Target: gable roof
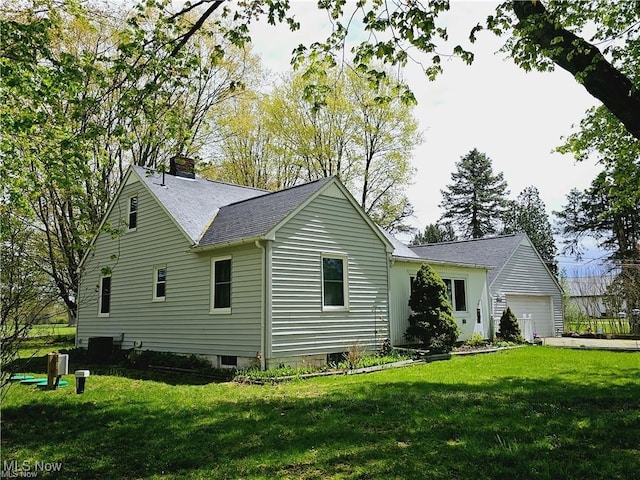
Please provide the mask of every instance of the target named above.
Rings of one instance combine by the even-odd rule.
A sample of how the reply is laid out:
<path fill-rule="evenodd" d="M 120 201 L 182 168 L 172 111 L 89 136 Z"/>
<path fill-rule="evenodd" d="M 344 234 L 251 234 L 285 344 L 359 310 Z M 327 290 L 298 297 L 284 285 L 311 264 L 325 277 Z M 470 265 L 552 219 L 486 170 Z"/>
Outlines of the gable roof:
<path fill-rule="evenodd" d="M 269 191 L 198 178 L 192 179 L 165 174 L 164 179 L 162 174 L 135 165 L 133 169 L 140 179 L 194 244 L 198 241 L 203 233 L 220 209 L 230 204 L 256 197 L 267 195 Z"/>
<path fill-rule="evenodd" d="M 403 243 L 392 234 L 381 227 L 377 226 L 392 245 L 394 249 L 391 255 L 397 260 L 411 262 L 422 263 L 426 260 L 433 264 L 446 265 L 474 268 L 492 269 L 494 266 L 483 263 L 472 263 L 456 260 L 434 259 L 436 258 L 426 259 L 414 252 L 413 248 Z"/>
<path fill-rule="evenodd" d="M 268 237 L 284 222 L 310 201 L 330 184 L 334 184 L 361 215 L 380 239 L 390 247 L 388 241 L 357 203 L 345 187 L 334 177 L 327 177 L 283 190 L 274 192 L 221 182 L 213 181 L 198 178 L 193 179 L 159 174 L 141 167 L 132 167 L 139 178 L 190 240 L 196 249 L 208 248 L 256 239 Z"/>
<path fill-rule="evenodd" d="M 242 239 L 253 238 L 265 235 L 280 224 L 286 217 L 298 208 L 335 177 L 328 177 L 287 189 L 234 203 L 221 207 L 215 218 L 204 233 L 198 243 L 200 247 L 210 246 L 237 241 Z"/>
<path fill-rule="evenodd" d="M 515 234 L 486 238 L 458 241 L 437 243 L 408 247 L 422 259 L 460 263 L 467 263 L 483 265 L 491 265 L 496 267 L 488 272 L 488 282 L 490 286 L 526 236 L 523 232 Z"/>

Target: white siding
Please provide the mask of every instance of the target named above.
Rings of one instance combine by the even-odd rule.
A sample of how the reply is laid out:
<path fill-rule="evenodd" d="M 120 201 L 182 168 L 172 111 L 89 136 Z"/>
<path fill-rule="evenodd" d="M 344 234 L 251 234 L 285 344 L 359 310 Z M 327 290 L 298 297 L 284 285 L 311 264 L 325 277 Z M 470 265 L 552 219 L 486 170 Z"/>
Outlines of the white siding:
<path fill-rule="evenodd" d="M 142 342 L 142 349 L 205 355 L 225 355 L 254 357 L 260 348 L 262 251 L 253 245 L 231 250 L 219 250 L 205 254 L 189 253 L 190 242 L 140 182 L 130 182 L 123 190 L 108 219 L 111 225 L 118 226 L 128 211 L 128 199 L 135 194 L 139 194 L 137 231 L 126 232 L 115 238 L 104 232 L 97 237 L 93 254 L 85 263 L 79 297 L 78 346 L 87 347 L 89 337 L 111 336 L 118 340 L 123 338 L 123 348 L 132 348 L 134 340 Z M 213 315 L 209 313 L 211 285 L 211 256 L 232 255 L 232 313 L 228 315 Z M 111 312 L 108 317 L 98 317 L 98 294 L 97 290 L 101 269 L 106 267 L 112 270 Z M 153 302 L 153 284 L 154 266 L 167 265 L 166 301 Z"/>
<path fill-rule="evenodd" d="M 459 339 L 461 341 L 466 340 L 474 332 L 480 333 L 485 338 L 492 338 L 486 270 L 482 268 L 473 268 L 437 265 L 430 265 L 442 278 L 465 279 L 467 311 L 453 313 L 461 332 Z M 391 285 L 392 289 L 391 306 L 391 339 L 393 345 L 400 345 L 406 343 L 404 335 L 408 326 L 408 319 L 411 312 L 408 303 L 411 291 L 410 286 L 410 278 L 415 276 L 421 265 L 421 263 L 395 261 L 391 269 Z M 477 323 L 476 308 L 480 308 L 481 324 Z"/>
<path fill-rule="evenodd" d="M 493 316 L 497 322 L 506 306 L 506 295 L 544 296 L 551 302 L 551 312 L 544 318 L 539 320 L 536 327 L 540 336 L 548 336 L 555 335 L 556 330 L 562 331 L 563 325 L 562 296 L 561 290 L 530 244 L 524 239 L 509 260 L 495 279 L 490 287 L 491 294 L 494 298 Z"/>
<path fill-rule="evenodd" d="M 547 337 L 553 336 L 552 325 L 549 320 L 552 314 L 552 297 L 548 296 L 507 295 L 506 298 L 507 303 L 511 310 L 516 316 L 522 333 L 525 339 L 529 342 L 533 342 L 534 336 Z M 498 323 L 497 329 L 500 328 Z"/>
<path fill-rule="evenodd" d="M 379 238 L 347 199 L 336 189 L 332 189 L 329 195 L 320 195 L 305 207 L 277 231 L 272 247 L 272 280 L 271 357 L 280 358 L 295 356 L 345 352 L 354 344 L 373 352 L 388 335 L 388 259 L 384 242 Z M 348 259 L 348 311 L 322 311 L 322 253 L 345 255 Z"/>

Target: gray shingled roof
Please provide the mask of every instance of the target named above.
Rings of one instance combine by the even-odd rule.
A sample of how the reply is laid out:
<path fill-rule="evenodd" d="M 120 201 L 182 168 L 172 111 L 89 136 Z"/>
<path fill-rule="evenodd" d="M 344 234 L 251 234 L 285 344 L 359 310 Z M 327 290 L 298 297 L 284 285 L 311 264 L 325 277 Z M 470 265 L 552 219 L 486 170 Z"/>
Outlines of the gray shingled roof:
<path fill-rule="evenodd" d="M 240 201 L 259 196 L 268 195 L 268 191 L 202 179 L 188 179 L 165 174 L 163 183 L 162 174 L 155 173 L 141 167 L 135 166 L 135 171 L 146 185 L 195 244 L 210 223 L 212 219 L 222 207 Z"/>
<path fill-rule="evenodd" d="M 254 238 L 266 234 L 275 227 L 291 213 L 334 177 L 327 177 L 313 182 L 224 206 L 219 211 L 217 215 L 199 242 L 199 246 L 210 246 L 250 238 Z"/>
<path fill-rule="evenodd" d="M 426 260 L 442 261 L 494 266 L 488 273 L 488 281 L 490 286 L 493 282 L 524 237 L 523 233 L 487 238 L 450 242 L 446 242 L 408 247 L 418 256 Z"/>
<path fill-rule="evenodd" d="M 390 242 L 394 249 L 392 256 L 413 259 L 419 259 L 420 257 L 415 253 L 406 245 L 399 240 L 392 234 L 381 227 L 378 226 L 379 229 Z"/>

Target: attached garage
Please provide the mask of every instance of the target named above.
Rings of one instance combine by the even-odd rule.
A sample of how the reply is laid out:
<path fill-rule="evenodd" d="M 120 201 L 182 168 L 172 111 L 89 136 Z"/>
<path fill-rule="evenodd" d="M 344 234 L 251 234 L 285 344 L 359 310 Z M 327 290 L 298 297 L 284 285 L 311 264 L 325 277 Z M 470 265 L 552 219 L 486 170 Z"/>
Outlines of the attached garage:
<path fill-rule="evenodd" d="M 546 337 L 553 336 L 553 300 L 551 296 L 517 295 L 506 295 L 506 301 L 507 305 L 516 316 L 523 335 L 527 341 L 532 342 L 534 337 L 534 333 L 541 337 Z"/>
<path fill-rule="evenodd" d="M 534 332 L 541 337 L 555 336 L 563 331 L 562 289 L 555 277 L 549 270 L 526 234 L 519 233 L 511 235 L 453 242 L 446 242 L 410 247 L 420 258 L 453 262 L 493 266 L 487 273 L 487 278 L 491 300 L 491 315 L 493 322 L 490 334 L 491 338 L 498 333 L 499 319 L 508 304 L 520 320 L 523 334 L 527 340 L 532 341 Z"/>

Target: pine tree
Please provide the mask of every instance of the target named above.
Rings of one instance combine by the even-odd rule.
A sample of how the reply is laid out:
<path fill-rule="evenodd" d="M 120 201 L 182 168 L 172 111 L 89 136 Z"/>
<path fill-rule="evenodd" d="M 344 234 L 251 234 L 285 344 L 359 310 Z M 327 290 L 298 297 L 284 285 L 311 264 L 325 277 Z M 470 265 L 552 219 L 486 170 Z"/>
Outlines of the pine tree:
<path fill-rule="evenodd" d="M 434 223 L 426 226 L 423 232 L 415 235 L 412 241 L 412 245 L 422 245 L 430 243 L 437 243 L 458 240 L 451 225 L 442 226 L 436 223 Z"/>
<path fill-rule="evenodd" d="M 502 340 L 517 343 L 525 343 L 516 317 L 509 307 L 503 311 L 500 320 L 500 326 L 499 335 Z"/>
<path fill-rule="evenodd" d="M 557 253 L 557 248 L 554 241 L 552 227 L 547 214 L 545 204 L 540 198 L 538 189 L 533 186 L 529 186 L 520 193 L 516 201 L 509 203 L 509 207 L 503 216 L 503 227 L 502 234 L 511 234 L 521 232 L 526 233 L 552 274 L 557 274 L 557 263 L 555 257 Z"/>
<path fill-rule="evenodd" d="M 502 172 L 494 175 L 490 158 L 474 149 L 456 163 L 457 171 L 450 175 L 454 183 L 447 185 L 446 190 L 441 190 L 443 199 L 439 206 L 444 212 L 440 220 L 443 225 L 451 225 L 457 228 L 462 238 L 480 238 L 496 233 L 498 229 L 498 223 L 506 207 L 508 190 Z"/>
<path fill-rule="evenodd" d="M 427 264 L 423 264 L 417 274 L 412 286 L 409 304 L 413 312 L 409 318 L 409 326 L 404 336 L 410 341 L 419 341 L 431 351 L 439 353 L 450 351 L 454 346 L 460 332 L 455 320 L 452 315 L 452 307 L 448 299 L 446 285 L 436 272 Z"/>

